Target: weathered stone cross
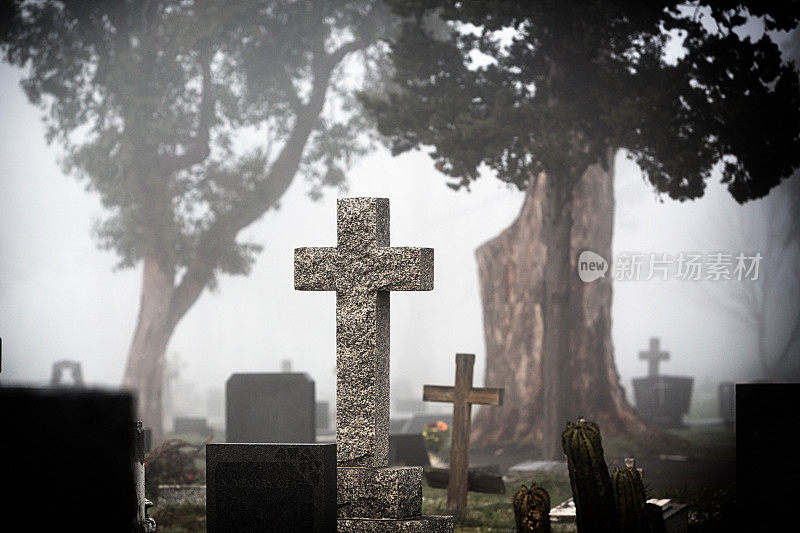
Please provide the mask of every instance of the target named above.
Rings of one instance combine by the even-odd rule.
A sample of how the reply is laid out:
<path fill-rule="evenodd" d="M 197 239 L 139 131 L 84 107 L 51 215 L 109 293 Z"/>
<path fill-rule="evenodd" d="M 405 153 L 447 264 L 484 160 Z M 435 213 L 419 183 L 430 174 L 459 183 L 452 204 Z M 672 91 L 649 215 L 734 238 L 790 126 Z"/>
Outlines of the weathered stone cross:
<path fill-rule="evenodd" d="M 423 401 L 453 403 L 453 417 L 451 443 L 450 466 L 448 486 L 447 511 L 459 521 L 463 516 L 467 501 L 468 477 L 468 452 L 472 404 L 479 404 L 497 406 L 503 403 L 503 388 L 472 388 L 474 355 L 459 353 L 456 357 L 456 375 L 454 387 L 427 385 L 423 387 Z"/>
<path fill-rule="evenodd" d="M 382 467 L 388 464 L 389 395 L 389 291 L 398 290 L 417 291 L 433 289 L 433 248 L 389 247 L 389 200 L 380 198 L 345 198 L 337 201 L 337 247 L 295 249 L 295 290 L 336 290 L 337 397 L 336 406 L 337 428 L 337 462 L 339 466 Z"/>
<path fill-rule="evenodd" d="M 655 337 L 650 339 L 650 346 L 649 351 L 639 351 L 639 360 L 648 360 L 648 377 L 658 377 L 658 368 L 660 360 L 669 360 L 669 352 L 664 351 L 660 351 L 660 343 L 659 338 Z"/>

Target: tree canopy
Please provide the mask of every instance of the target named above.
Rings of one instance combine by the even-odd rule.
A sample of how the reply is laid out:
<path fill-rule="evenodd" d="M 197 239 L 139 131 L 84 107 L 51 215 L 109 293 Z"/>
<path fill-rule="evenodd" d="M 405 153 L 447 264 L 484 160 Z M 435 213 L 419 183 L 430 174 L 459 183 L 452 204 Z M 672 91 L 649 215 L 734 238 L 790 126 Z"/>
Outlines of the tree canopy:
<path fill-rule="evenodd" d="M 655 190 L 679 201 L 700 197 L 713 170 L 719 163 L 723 181 L 738 203 L 762 196 L 800 165 L 800 87 L 794 63 L 782 60 L 774 35 L 796 28 L 800 17 L 799 2 L 631 2 L 623 1 L 531 2 L 463 0 L 413 1 L 394 0 L 389 4 L 406 19 L 398 39 L 390 44 L 394 70 L 393 87 L 388 94 L 366 93 L 362 96 L 394 153 L 430 144 L 436 168 L 452 178 L 451 187 L 468 186 L 484 164 L 501 179 L 524 189 L 541 170 L 573 184 L 592 163 L 609 164 L 609 154 L 621 148 L 636 161 Z"/>
<path fill-rule="evenodd" d="M 98 193 L 109 215 L 95 230 L 102 246 L 119 254 L 119 267 L 131 267 L 147 254 L 156 257 L 165 272 L 188 272 L 184 279 L 201 287 L 214 283 L 217 273 L 247 274 L 259 246 L 235 241 L 237 232 L 275 206 L 299 168 L 310 181 L 311 195 L 316 195 L 324 185 L 342 186 L 350 159 L 366 149 L 361 116 L 338 71 L 348 53 L 365 50 L 383 28 L 386 11 L 376 2 L 221 1 L 189 2 L 179 0 L 100 2 L 89 0 L 17 1 L 5 4 L 0 43 L 7 62 L 28 69 L 22 85 L 30 101 L 44 108 L 48 139 L 64 147 L 63 166 L 84 181 L 89 190 Z"/>

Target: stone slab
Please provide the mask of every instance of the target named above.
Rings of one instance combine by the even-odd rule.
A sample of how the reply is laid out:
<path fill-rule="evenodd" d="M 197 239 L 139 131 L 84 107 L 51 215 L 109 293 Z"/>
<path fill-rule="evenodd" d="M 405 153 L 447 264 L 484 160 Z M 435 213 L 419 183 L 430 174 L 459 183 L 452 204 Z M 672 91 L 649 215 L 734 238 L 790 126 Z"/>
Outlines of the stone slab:
<path fill-rule="evenodd" d="M 129 393 L 116 391 L 104 391 L 95 389 L 0 387 L 0 471 L 0 483 L 8 492 L 3 501 L 3 521 L 0 527 L 2 531 L 36 531 L 51 532 L 74 528 L 83 531 L 120 531 L 130 531 L 138 512 L 133 463 L 136 454 L 132 434 L 134 401 Z M 14 528 L 12 524 L 16 517 L 25 527 Z"/>
<path fill-rule="evenodd" d="M 286 532 L 292 531 L 329 532 L 334 530 L 336 518 L 336 448 L 334 444 L 217 444 L 213 443 L 206 446 L 207 507 L 207 528 L 208 533 L 253 531 Z"/>
<path fill-rule="evenodd" d="M 206 485 L 166 484 L 158 485 L 158 492 L 157 505 L 169 505 L 173 506 L 184 505 L 191 505 L 206 506 Z"/>
<path fill-rule="evenodd" d="M 425 444 L 424 436 L 420 433 L 390 433 L 389 438 L 389 466 L 430 466 L 430 459 Z"/>
<path fill-rule="evenodd" d="M 231 443 L 315 443 L 316 410 L 314 381 L 304 373 L 241 373 L 231 375 L 226 384 L 226 441 Z"/>
<path fill-rule="evenodd" d="M 339 467 L 337 483 L 337 517 L 342 518 L 409 518 L 421 516 L 422 511 L 422 469 L 418 467 L 391 467 L 385 468 Z"/>
<path fill-rule="evenodd" d="M 337 524 L 337 533 L 453 533 L 454 529 L 453 517 L 447 516 L 422 516 L 414 519 L 401 519 L 397 520 L 387 519 L 338 519 Z"/>

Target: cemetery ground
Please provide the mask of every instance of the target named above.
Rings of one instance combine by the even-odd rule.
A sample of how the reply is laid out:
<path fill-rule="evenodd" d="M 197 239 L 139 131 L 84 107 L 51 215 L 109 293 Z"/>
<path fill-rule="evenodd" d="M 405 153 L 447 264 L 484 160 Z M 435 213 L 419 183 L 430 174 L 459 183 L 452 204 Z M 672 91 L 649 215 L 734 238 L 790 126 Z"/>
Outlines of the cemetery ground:
<path fill-rule="evenodd" d="M 693 427 L 668 432 L 683 438 L 687 444 L 676 448 L 668 448 L 659 443 L 638 446 L 610 435 L 604 438 L 605 455 L 610 468 L 623 464 L 624 457 L 634 456 L 643 473 L 649 497 L 674 499 L 690 506 L 690 532 L 726 531 L 727 520 L 733 515 L 731 503 L 735 498 L 735 436 L 733 430 L 721 425 Z M 506 494 L 494 495 L 469 492 L 467 511 L 462 523 L 456 526 L 456 531 L 465 533 L 504 532 L 515 532 L 512 502 L 514 494 L 522 484 L 529 486 L 534 482 L 549 491 L 553 507 L 572 496 L 567 474 L 540 473 L 506 481 Z M 205 532 L 205 508 L 201 506 L 156 506 L 149 513 L 156 518 L 159 533 Z M 493 449 L 482 449 L 474 444 L 470 449 L 471 464 L 498 464 L 502 473 L 509 467 L 530 458 L 530 450 L 511 445 Z M 423 510 L 425 514 L 444 514 L 446 510 L 447 490 L 430 488 L 426 483 L 423 488 Z M 180 437 L 197 445 L 205 440 L 197 436 L 179 435 L 167 435 L 171 438 Z M 214 435 L 214 442 L 222 441 L 222 435 Z"/>

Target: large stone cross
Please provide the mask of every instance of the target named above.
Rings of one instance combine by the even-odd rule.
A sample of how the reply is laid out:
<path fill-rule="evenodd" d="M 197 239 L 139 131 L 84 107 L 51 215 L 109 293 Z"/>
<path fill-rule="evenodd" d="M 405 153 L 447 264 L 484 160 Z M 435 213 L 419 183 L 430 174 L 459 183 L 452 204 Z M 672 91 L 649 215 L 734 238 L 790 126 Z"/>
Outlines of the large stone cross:
<path fill-rule="evenodd" d="M 381 467 L 388 465 L 389 384 L 389 291 L 399 290 L 416 291 L 433 289 L 433 248 L 389 247 L 389 200 L 381 198 L 344 198 L 337 201 L 337 247 L 295 249 L 295 290 L 336 290 L 337 397 L 336 405 L 337 433 L 337 463 L 341 466 Z"/>
<path fill-rule="evenodd" d="M 453 417 L 451 443 L 450 468 L 448 485 L 447 512 L 459 520 L 463 517 L 466 506 L 468 483 L 468 450 L 471 419 L 471 404 L 480 404 L 496 406 L 502 405 L 504 389 L 495 388 L 472 388 L 474 355 L 459 353 L 456 357 L 456 374 L 455 387 L 427 385 L 423 387 L 423 401 L 453 403 Z"/>
<path fill-rule="evenodd" d="M 660 343 L 659 338 L 655 337 L 650 339 L 650 346 L 649 351 L 639 351 L 639 360 L 648 360 L 648 377 L 658 377 L 658 368 L 660 360 L 669 360 L 669 352 L 663 351 L 660 350 Z"/>

